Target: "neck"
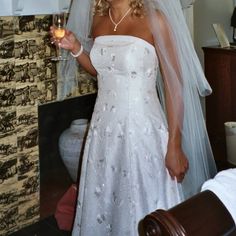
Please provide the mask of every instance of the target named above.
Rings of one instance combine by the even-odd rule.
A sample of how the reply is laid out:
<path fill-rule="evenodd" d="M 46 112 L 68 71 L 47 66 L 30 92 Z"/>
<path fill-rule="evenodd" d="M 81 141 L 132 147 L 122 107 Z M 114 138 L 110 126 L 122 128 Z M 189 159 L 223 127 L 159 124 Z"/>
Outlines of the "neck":
<path fill-rule="evenodd" d="M 117 31 L 117 27 L 118 27 L 121 22 L 122 24 L 122 22 L 127 16 L 131 10 L 130 6 L 128 9 L 129 10 L 126 10 L 123 14 L 122 12 L 121 18 L 117 21 L 116 22 L 112 16 L 111 9 L 110 7 L 108 11 L 109 17 L 111 21 L 114 26 L 114 27 L 113 31 Z"/>
<path fill-rule="evenodd" d="M 119 17 L 122 17 L 127 10 L 127 9 L 131 8 L 130 7 L 127 1 L 125 0 L 126 1 L 118 0 L 120 1 L 115 1 L 113 0 L 111 4 L 110 5 L 111 12 L 114 19 L 114 20 L 119 19 L 121 18 Z"/>

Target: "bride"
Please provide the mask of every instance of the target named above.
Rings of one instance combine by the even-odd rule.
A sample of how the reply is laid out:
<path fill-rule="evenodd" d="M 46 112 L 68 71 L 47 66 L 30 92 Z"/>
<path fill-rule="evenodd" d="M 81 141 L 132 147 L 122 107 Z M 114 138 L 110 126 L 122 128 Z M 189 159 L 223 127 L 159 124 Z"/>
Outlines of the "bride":
<path fill-rule="evenodd" d="M 61 47 L 68 50 L 71 59 L 61 67 L 61 77 L 65 78 L 65 85 L 73 79 L 76 61 L 88 72 L 92 75 L 97 76 L 98 84 L 98 94 L 85 147 L 80 181 L 76 214 L 73 231 L 73 235 L 92 236 L 96 235 L 133 236 L 138 235 L 140 220 L 148 213 L 158 208 L 169 208 L 197 192 L 204 181 L 214 175 L 216 171 L 205 127 L 198 95 L 205 95 L 210 93 L 210 88 L 206 81 L 195 53 L 181 11 L 180 3 L 176 0 L 101 0 L 97 1 L 81 0 L 73 0 L 68 25 L 65 36 L 60 42 Z M 51 28 L 52 36 L 55 29 Z"/>

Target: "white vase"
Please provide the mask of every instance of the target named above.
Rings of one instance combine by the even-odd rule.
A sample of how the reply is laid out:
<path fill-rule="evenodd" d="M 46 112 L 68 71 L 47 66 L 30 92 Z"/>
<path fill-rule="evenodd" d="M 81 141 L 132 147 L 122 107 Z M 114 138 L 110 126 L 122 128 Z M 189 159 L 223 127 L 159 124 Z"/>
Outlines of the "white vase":
<path fill-rule="evenodd" d="M 236 165 L 236 122 L 226 122 L 224 123 L 225 127 L 226 140 L 227 156 L 227 161 L 232 164 L 235 165 Z"/>
<path fill-rule="evenodd" d="M 71 177 L 74 182 L 77 182 L 78 171 L 79 161 L 80 161 L 82 145 L 84 141 L 87 132 L 88 124 L 88 120 L 86 119 L 77 119 L 72 121 L 70 127 L 62 132 L 62 133 L 59 138 L 59 150 L 62 160 L 68 171 Z"/>

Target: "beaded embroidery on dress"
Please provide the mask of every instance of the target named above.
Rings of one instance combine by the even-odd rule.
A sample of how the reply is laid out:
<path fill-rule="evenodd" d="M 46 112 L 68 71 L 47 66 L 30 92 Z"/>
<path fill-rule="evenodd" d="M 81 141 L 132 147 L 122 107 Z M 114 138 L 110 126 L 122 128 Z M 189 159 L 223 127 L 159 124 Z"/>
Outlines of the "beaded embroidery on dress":
<path fill-rule="evenodd" d="M 156 92 L 156 78 L 158 71 L 158 59 L 154 47 L 142 39 L 132 36 L 100 36 L 95 39 L 93 47 L 90 53 L 91 60 L 98 73 L 98 94 L 85 146 L 76 214 L 73 231 L 73 236 L 138 236 L 138 223 L 144 216 L 158 208 L 168 208 L 182 201 L 182 192 L 181 185 L 171 179 L 165 166 L 165 154 L 167 149 L 168 133 L 165 117 Z"/>

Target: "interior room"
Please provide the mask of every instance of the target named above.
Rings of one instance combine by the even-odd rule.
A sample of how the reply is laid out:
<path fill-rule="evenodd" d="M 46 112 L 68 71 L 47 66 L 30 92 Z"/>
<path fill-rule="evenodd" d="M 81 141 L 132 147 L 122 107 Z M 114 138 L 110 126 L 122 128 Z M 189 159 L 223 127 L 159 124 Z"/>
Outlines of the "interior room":
<path fill-rule="evenodd" d="M 63 215 L 58 207 L 66 202 L 60 202 L 68 191 L 77 183 L 80 177 L 82 162 L 82 153 L 97 97 L 97 77 L 89 74 L 79 64 L 76 68 L 76 78 L 73 83 L 68 85 L 71 89 L 70 93 L 65 94 L 63 90 L 63 77 L 60 73 L 61 69 L 61 61 L 51 60 L 58 55 L 58 50 L 51 42 L 50 29 L 56 13 L 63 12 L 66 21 L 70 14 L 71 0 L 1 0 L 0 17 L 0 148 L 0 236 L 50 236 L 71 235 L 71 231 L 59 226 L 59 221 Z M 235 170 L 236 166 L 236 83 L 233 79 L 236 75 L 236 36 L 235 32 L 236 24 L 236 0 L 172 0 L 181 2 L 182 9 L 194 47 L 207 80 L 212 89 L 212 94 L 201 98 L 201 106 L 203 111 L 205 123 L 218 173 Z M 231 216 L 231 212 L 208 188 L 206 183 L 205 191 L 168 211 L 160 211 L 145 218 L 146 235 L 162 235 L 160 231 L 172 233 L 163 235 L 188 235 L 184 230 L 189 232 L 203 223 L 192 218 L 186 221 L 186 214 L 193 212 L 199 217 L 207 206 L 215 211 L 207 216 L 213 220 L 208 225 L 219 225 L 219 219 L 226 219 L 221 228 L 216 229 L 215 234 L 190 234 L 194 236 L 201 235 L 236 235 L 236 227 Z M 226 234 L 219 234 L 223 229 Z M 72 160 L 75 155 L 77 159 Z"/>

